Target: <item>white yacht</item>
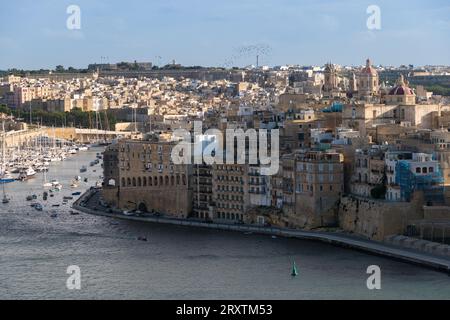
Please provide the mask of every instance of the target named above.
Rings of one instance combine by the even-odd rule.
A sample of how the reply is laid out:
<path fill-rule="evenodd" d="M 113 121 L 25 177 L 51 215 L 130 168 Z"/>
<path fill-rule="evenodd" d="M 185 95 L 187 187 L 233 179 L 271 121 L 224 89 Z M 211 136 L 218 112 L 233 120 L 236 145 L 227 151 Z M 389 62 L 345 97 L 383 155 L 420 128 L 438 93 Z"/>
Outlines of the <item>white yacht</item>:
<path fill-rule="evenodd" d="M 25 168 L 20 171 L 18 179 L 19 180 L 23 181 L 28 179 L 32 177 L 36 174 L 36 171 L 31 167 L 27 167 L 29 168 Z"/>

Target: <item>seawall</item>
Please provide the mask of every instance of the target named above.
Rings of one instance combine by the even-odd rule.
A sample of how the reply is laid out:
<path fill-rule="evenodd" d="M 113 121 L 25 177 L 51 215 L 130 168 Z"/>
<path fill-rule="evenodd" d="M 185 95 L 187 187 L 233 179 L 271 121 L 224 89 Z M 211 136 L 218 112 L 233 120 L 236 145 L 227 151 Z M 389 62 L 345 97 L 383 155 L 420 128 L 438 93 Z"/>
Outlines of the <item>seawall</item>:
<path fill-rule="evenodd" d="M 450 274 L 450 259 L 399 247 L 392 245 L 365 239 L 350 235 L 333 232 L 321 232 L 297 230 L 284 228 L 267 227 L 251 225 L 237 225 L 192 221 L 185 219 L 176 219 L 152 216 L 127 216 L 121 213 L 110 213 L 103 211 L 97 210 L 81 205 L 86 202 L 100 190 L 91 188 L 73 203 L 72 208 L 78 211 L 93 215 L 108 217 L 126 220 L 166 224 L 202 228 L 230 231 L 247 232 L 308 240 L 319 241 L 330 244 L 362 251 L 430 268 Z"/>

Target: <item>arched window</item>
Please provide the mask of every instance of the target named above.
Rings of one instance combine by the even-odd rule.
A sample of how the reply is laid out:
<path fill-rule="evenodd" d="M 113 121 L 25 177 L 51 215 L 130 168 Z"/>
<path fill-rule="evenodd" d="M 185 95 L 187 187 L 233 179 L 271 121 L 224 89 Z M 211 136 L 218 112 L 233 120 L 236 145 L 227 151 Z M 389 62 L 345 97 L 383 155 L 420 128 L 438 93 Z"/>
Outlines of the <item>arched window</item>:
<path fill-rule="evenodd" d="M 151 177 L 148 178 L 149 186 L 152 186 L 153 184 L 153 178 Z"/>
<path fill-rule="evenodd" d="M 186 185 L 187 181 L 186 180 L 186 175 L 182 175 L 182 179 L 183 185 Z"/>
<path fill-rule="evenodd" d="M 163 179 L 163 178 L 161 175 L 159 178 L 159 185 L 162 186 L 164 182 Z"/>
<path fill-rule="evenodd" d="M 180 177 L 178 174 L 176 177 L 176 184 L 179 185 L 180 185 Z"/>
<path fill-rule="evenodd" d="M 167 176 L 165 176 L 165 185 L 168 186 L 169 186 L 169 177 Z"/>
<path fill-rule="evenodd" d="M 173 187 L 175 183 L 175 179 L 173 175 L 171 177 L 171 184 Z"/>
<path fill-rule="evenodd" d="M 131 186 L 131 179 L 129 178 L 127 178 L 127 186 Z"/>
<path fill-rule="evenodd" d="M 146 187 L 147 185 L 147 178 L 145 177 L 143 177 L 143 186 Z"/>
<path fill-rule="evenodd" d="M 141 177 L 138 177 L 137 182 L 138 180 L 138 185 L 139 187 L 142 186 L 142 182 Z"/>
<path fill-rule="evenodd" d="M 133 187 L 137 186 L 136 185 L 136 178 L 134 177 L 133 176 L 132 181 Z"/>
<path fill-rule="evenodd" d="M 154 185 L 157 186 L 158 186 L 158 177 L 154 177 Z"/>

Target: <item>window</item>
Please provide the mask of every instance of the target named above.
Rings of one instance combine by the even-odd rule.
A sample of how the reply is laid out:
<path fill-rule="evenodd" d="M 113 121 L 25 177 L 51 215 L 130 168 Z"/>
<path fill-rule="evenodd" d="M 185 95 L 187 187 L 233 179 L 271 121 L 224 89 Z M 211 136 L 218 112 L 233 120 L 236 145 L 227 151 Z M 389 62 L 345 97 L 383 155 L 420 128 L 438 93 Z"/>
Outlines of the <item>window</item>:
<path fill-rule="evenodd" d="M 416 173 L 421 173 L 421 168 L 419 167 L 416 168 Z"/>
<path fill-rule="evenodd" d="M 429 167 L 429 173 L 433 173 L 434 171 L 434 167 Z"/>

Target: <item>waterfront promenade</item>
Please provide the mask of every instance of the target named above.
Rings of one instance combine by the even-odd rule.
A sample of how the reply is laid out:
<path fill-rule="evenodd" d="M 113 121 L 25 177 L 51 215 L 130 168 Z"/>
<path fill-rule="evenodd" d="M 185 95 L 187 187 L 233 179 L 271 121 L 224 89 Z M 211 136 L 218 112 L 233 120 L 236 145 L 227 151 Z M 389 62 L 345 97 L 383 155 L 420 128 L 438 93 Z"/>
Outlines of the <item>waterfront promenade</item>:
<path fill-rule="evenodd" d="M 129 216 L 115 212 L 107 212 L 98 205 L 99 193 L 98 189 L 92 188 L 84 193 L 81 197 L 74 202 L 73 209 L 89 214 L 121 219 L 127 220 L 166 224 L 231 231 L 246 232 L 258 234 L 265 234 L 275 236 L 295 238 L 306 240 L 320 241 L 334 245 L 345 247 L 391 258 L 435 269 L 450 274 L 450 259 L 445 257 L 437 256 L 422 252 L 385 243 L 368 240 L 363 238 L 347 234 L 335 232 L 322 232 L 298 230 L 274 227 L 267 227 L 252 225 L 246 225 L 211 223 L 182 219 L 176 219 L 153 216 L 155 215 Z"/>

